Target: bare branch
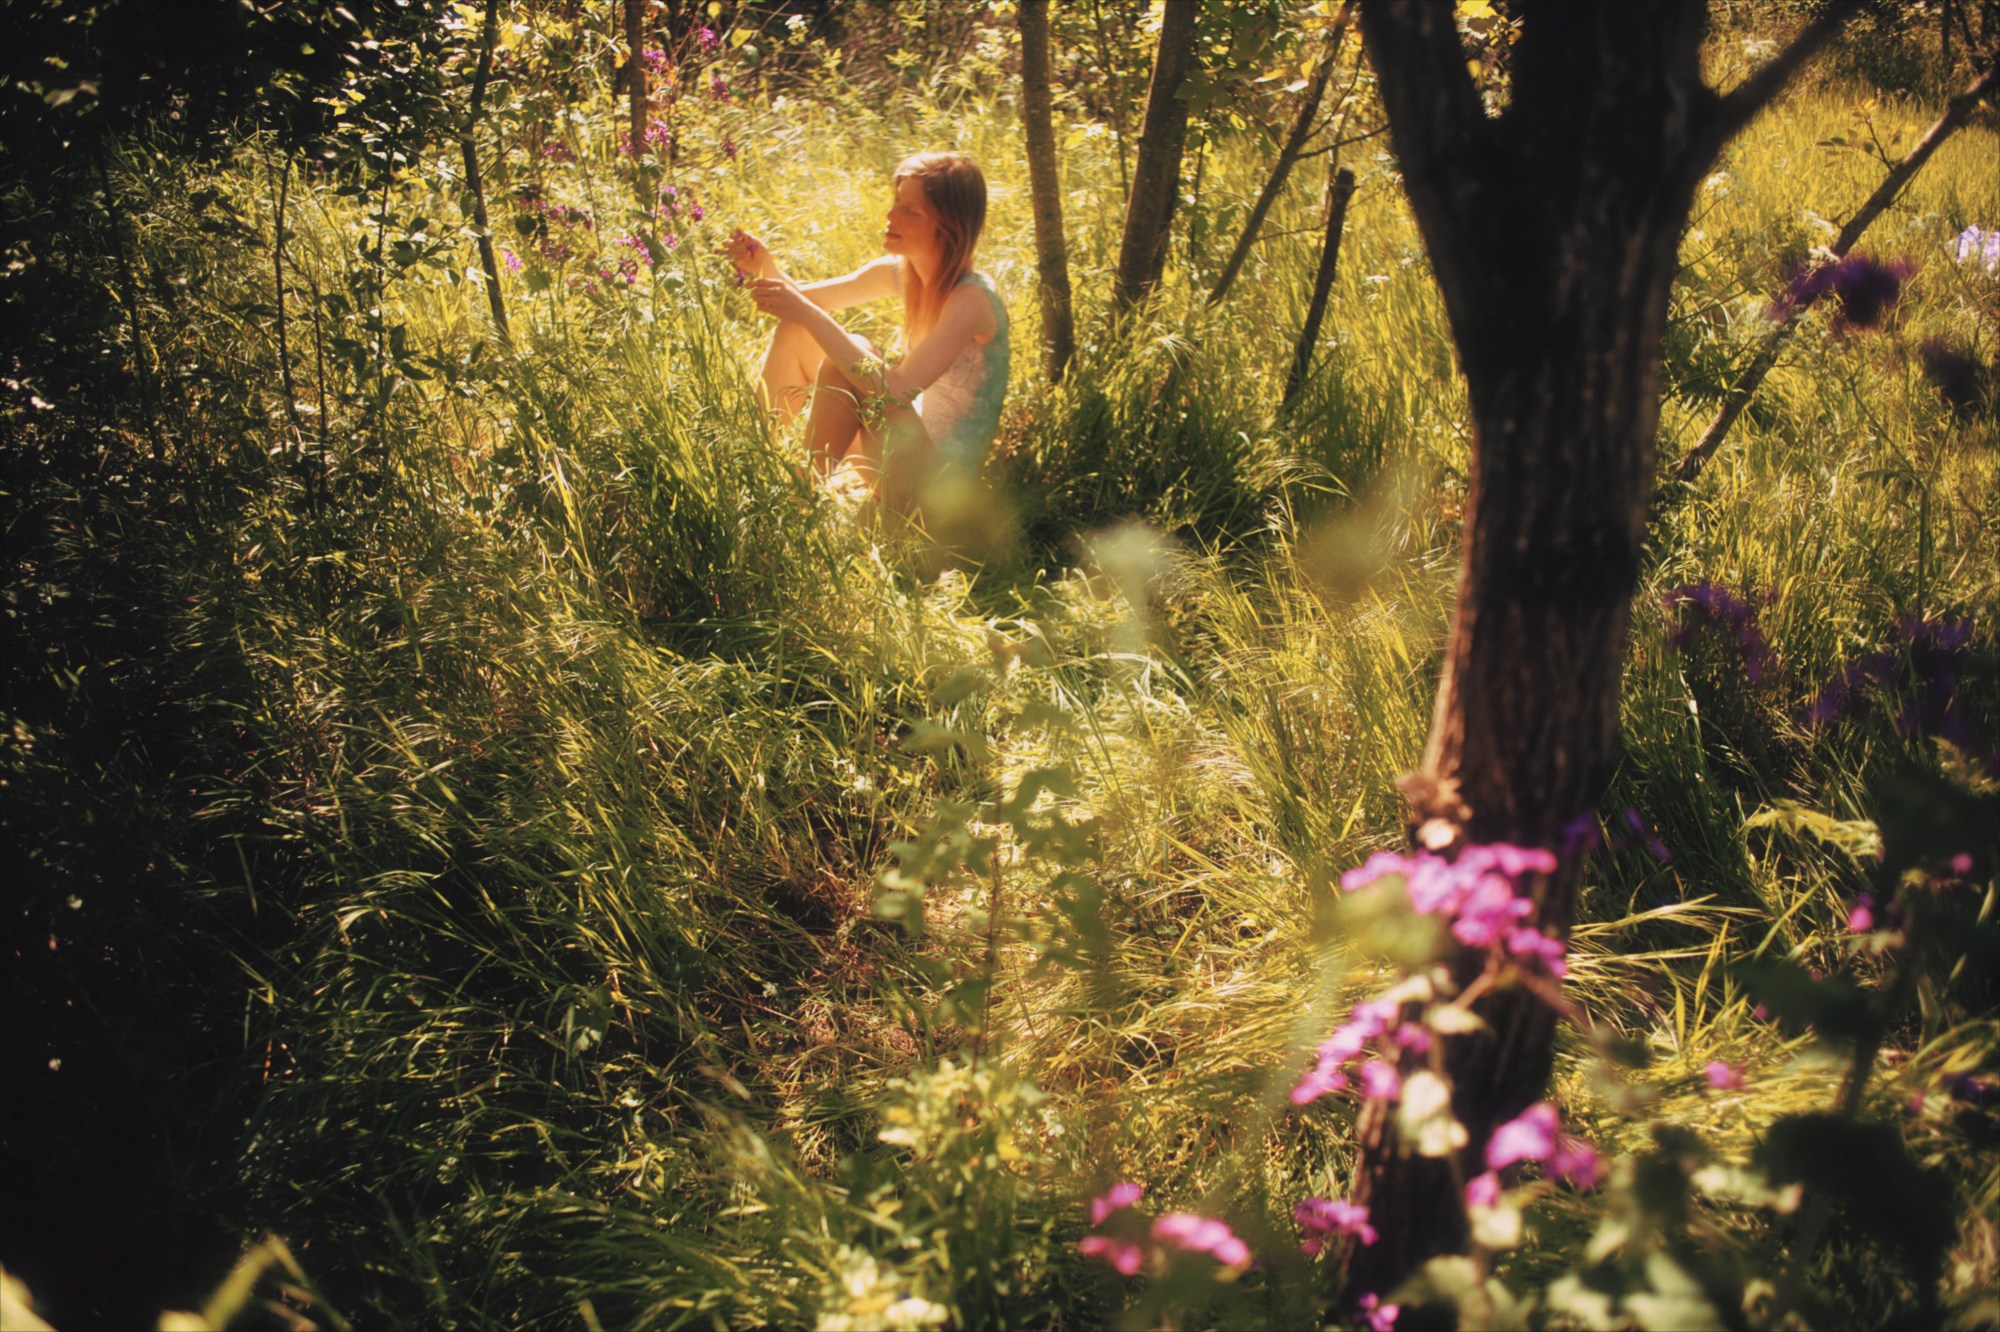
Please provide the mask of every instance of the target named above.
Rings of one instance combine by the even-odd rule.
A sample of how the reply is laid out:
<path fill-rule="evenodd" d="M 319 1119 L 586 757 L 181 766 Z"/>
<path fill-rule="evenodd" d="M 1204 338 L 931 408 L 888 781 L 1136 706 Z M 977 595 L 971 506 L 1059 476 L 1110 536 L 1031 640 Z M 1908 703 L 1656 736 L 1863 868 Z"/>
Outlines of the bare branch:
<path fill-rule="evenodd" d="M 1820 17 L 1812 21 L 1785 49 L 1729 92 L 1714 99 L 1707 127 L 1697 146 L 1704 168 L 1729 140 L 1749 124 L 1762 109 L 1782 91 L 1808 59 L 1844 27 L 1860 7 L 1860 0 L 1836 0 Z"/>

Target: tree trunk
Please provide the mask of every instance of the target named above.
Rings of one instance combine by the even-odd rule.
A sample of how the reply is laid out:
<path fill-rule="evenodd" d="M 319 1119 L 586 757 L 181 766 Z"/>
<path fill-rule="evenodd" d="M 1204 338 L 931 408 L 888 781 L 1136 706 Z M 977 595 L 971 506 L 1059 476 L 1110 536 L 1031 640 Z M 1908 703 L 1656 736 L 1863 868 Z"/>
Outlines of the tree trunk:
<path fill-rule="evenodd" d="M 1177 96 L 1196 63 L 1195 34 L 1199 5 L 1190 0 L 1169 0 L 1164 10 L 1127 208 L 1116 279 L 1115 298 L 1120 310 L 1128 309 L 1154 290 L 1162 275 L 1177 197 L 1187 122 L 1187 105 Z"/>
<path fill-rule="evenodd" d="M 511 346 L 511 337 L 488 220 L 482 176 L 479 165 L 475 135 L 481 113 L 497 31 L 497 0 L 486 0 L 480 49 L 461 146 L 463 167 L 471 203 L 478 250 L 492 317 L 503 346 Z"/>
<path fill-rule="evenodd" d="M 1288 179 L 1312 131 L 1312 127 L 1337 61 L 1341 45 L 1355 0 L 1349 0 L 1343 6 L 1327 39 L 1324 57 L 1314 71 L 1273 169 L 1253 206 L 1240 235 L 1206 302 L 1212 306 L 1220 302 L 1233 284 L 1254 243 L 1269 212 Z"/>
<path fill-rule="evenodd" d="M 1290 407 L 1303 387 L 1334 281 L 1347 208 L 1355 187 L 1355 178 L 1351 168 L 1332 167 L 1329 174 L 1328 193 L 1328 214 L 1322 250 L 1309 304 L 1287 375 L 1280 411 Z"/>
<path fill-rule="evenodd" d="M 623 13 L 625 42 L 628 54 L 624 73 L 628 99 L 628 128 L 630 149 L 638 174 L 644 178 L 643 159 L 646 143 L 648 89 L 645 64 L 643 58 L 644 30 L 643 20 L 646 0 L 625 0 Z"/>
<path fill-rule="evenodd" d="M 1022 0 L 1017 15 L 1022 42 L 1023 111 L 1037 258 L 1038 287 L 1042 314 L 1045 371 L 1051 383 L 1060 382 L 1074 351 L 1074 332 L 1059 179 L 1051 114 L 1048 11 L 1048 0 Z"/>
<path fill-rule="evenodd" d="M 1411 204 L 1439 283 L 1469 394 L 1473 441 L 1458 600 L 1421 773 L 1406 785 L 1417 822 L 1436 820 L 1462 841 L 1555 846 L 1567 821 L 1596 807 L 1616 756 L 1620 677 L 1653 472 L 1662 344 L 1677 244 L 1697 186 L 1718 151 L 1846 16 L 1839 8 L 1735 92 L 1718 97 L 1699 79 L 1706 6 L 1696 0 L 1601 5 L 1593 0 L 1523 0 L 1509 108 L 1489 117 L 1469 75 L 1450 7 L 1417 0 L 1369 0 L 1360 16 Z M 1347 1255 L 1347 1293 L 1390 1290 L 1431 1256 L 1463 1248 L 1467 1221 L 1450 1163 L 1402 1155 L 1387 1117 L 1374 1105 L 1363 1117 L 1354 1198 L 1367 1204 L 1380 1241 Z M 1457 1114 L 1469 1133 L 1456 1178 L 1478 1174 L 1492 1129 L 1542 1096 L 1553 1057 L 1554 1013 L 1518 986 L 1493 993 L 1477 1007 L 1489 1030 L 1446 1041 L 1443 1055 Z M 1579 868 L 1572 862 L 1531 886 L 1534 926 L 1566 937 L 1574 911 Z"/>

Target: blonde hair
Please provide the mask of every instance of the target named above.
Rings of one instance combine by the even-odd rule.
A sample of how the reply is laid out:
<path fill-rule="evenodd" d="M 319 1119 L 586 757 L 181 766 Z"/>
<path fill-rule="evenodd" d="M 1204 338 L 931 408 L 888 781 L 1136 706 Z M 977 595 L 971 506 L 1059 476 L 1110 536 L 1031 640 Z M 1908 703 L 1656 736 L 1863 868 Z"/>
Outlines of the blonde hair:
<path fill-rule="evenodd" d="M 969 157 L 957 152 L 925 152 L 906 157 L 895 170 L 892 183 L 897 187 L 905 179 L 917 179 L 929 206 L 937 213 L 940 262 L 931 282 L 926 283 L 910 264 L 903 265 L 904 343 L 911 346 L 935 325 L 951 292 L 972 269 L 973 256 L 984 225 L 987 202 L 986 182 L 980 169 Z"/>

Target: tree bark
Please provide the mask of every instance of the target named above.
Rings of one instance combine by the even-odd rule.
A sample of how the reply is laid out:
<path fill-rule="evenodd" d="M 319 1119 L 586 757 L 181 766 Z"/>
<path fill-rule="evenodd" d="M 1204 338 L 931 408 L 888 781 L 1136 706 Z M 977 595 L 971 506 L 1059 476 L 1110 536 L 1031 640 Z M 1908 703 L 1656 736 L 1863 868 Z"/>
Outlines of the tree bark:
<path fill-rule="evenodd" d="M 475 135 L 481 113 L 497 31 L 497 0 L 486 0 L 480 49 L 461 146 L 463 167 L 471 203 L 478 248 L 490 310 L 502 345 L 511 347 L 511 336 L 489 224 Z"/>
<path fill-rule="evenodd" d="M 1458 600 L 1421 773 L 1406 784 L 1416 822 L 1464 841 L 1556 846 L 1567 821 L 1596 807 L 1616 756 L 1619 687 L 1653 473 L 1662 344 L 1677 244 L 1697 186 L 1723 142 L 1761 107 L 1846 14 L 1829 15 L 1737 91 L 1718 97 L 1699 78 L 1706 9 L 1698 0 L 1603 5 L 1589 0 L 1520 0 L 1511 105 L 1490 117 L 1470 77 L 1450 6 L 1416 0 L 1368 0 L 1360 15 L 1410 201 L 1439 285 L 1468 390 L 1473 441 Z M 1554 1012 L 1517 986 L 1480 1001 L 1487 1031 L 1446 1041 L 1442 1057 L 1469 1140 L 1457 1163 L 1404 1156 L 1379 1105 L 1364 1113 L 1353 1197 L 1369 1206 L 1379 1241 L 1345 1256 L 1345 1293 L 1388 1292 L 1432 1256 L 1463 1249 L 1467 1226 L 1457 1180 L 1479 1173 L 1491 1131 L 1542 1096 L 1553 1059 Z M 1574 911 L 1579 867 L 1572 861 L 1527 888 L 1535 907 L 1528 924 L 1566 938 Z"/>
<path fill-rule="evenodd" d="M 1281 411 L 1290 407 L 1303 387 L 1335 279 L 1347 208 L 1355 187 L 1355 178 L 1351 168 L 1332 166 L 1337 159 L 1330 158 L 1328 193 L 1328 215 L 1322 250 L 1310 300 L 1285 383 Z"/>
<path fill-rule="evenodd" d="M 1196 63 L 1195 34 L 1199 5 L 1193 0 L 1170 0 L 1165 4 L 1125 219 L 1114 295 L 1121 312 L 1142 300 L 1157 286 L 1163 272 L 1173 215 L 1176 207 L 1188 116 L 1186 103 L 1177 95 Z"/>
<path fill-rule="evenodd" d="M 1284 186 L 1309 137 L 1339 55 L 1340 47 L 1354 7 L 1354 0 L 1346 0 L 1327 39 L 1324 58 L 1315 69 L 1273 169 L 1254 204 L 1235 245 L 1206 301 L 1211 307 L 1221 301 L 1232 286 L 1255 241 L 1270 210 Z"/>
<path fill-rule="evenodd" d="M 1870 224 L 1881 214 L 1943 142 L 1963 124 L 1978 101 L 1992 94 L 2000 79 L 2000 63 L 1990 67 L 1948 104 L 1946 110 L 1909 152 L 1889 172 L 1873 194 L 1846 223 L 1828 251 L 1835 261 L 1846 256 Z M 1671 480 L 1684 486 L 1694 482 L 1725 440 L 1728 433 L 1776 362 L 1805 307 L 1791 304 L 1779 314 L 1752 359 L 1726 393 L 1721 406 L 1697 443 L 1676 465 Z"/>
<path fill-rule="evenodd" d="M 1059 178 L 1051 113 L 1048 0 L 1021 0 L 1017 15 L 1022 42 L 1023 111 L 1037 259 L 1038 286 L 1042 317 L 1045 370 L 1051 383 L 1060 383 L 1074 351 L 1074 330 Z"/>
<path fill-rule="evenodd" d="M 648 89 L 645 65 L 643 59 L 644 30 L 643 19 L 646 0 L 625 0 L 623 12 L 624 37 L 628 55 L 623 73 L 628 96 L 628 129 L 630 148 L 635 165 L 643 177 L 643 159 L 646 143 Z"/>

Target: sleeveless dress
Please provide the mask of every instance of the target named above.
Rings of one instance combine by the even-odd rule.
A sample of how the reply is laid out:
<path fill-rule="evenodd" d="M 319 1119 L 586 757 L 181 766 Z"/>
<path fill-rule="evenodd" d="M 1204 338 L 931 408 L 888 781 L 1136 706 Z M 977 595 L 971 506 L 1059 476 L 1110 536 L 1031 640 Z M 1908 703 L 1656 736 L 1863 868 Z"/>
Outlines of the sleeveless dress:
<path fill-rule="evenodd" d="M 1009 322 L 1007 312 L 990 280 L 982 273 L 970 273 L 960 281 L 980 288 L 993 305 L 997 330 L 987 343 L 971 342 L 939 378 L 920 394 L 913 405 L 939 451 L 940 461 L 960 467 L 976 476 L 997 431 L 1010 371 Z"/>

